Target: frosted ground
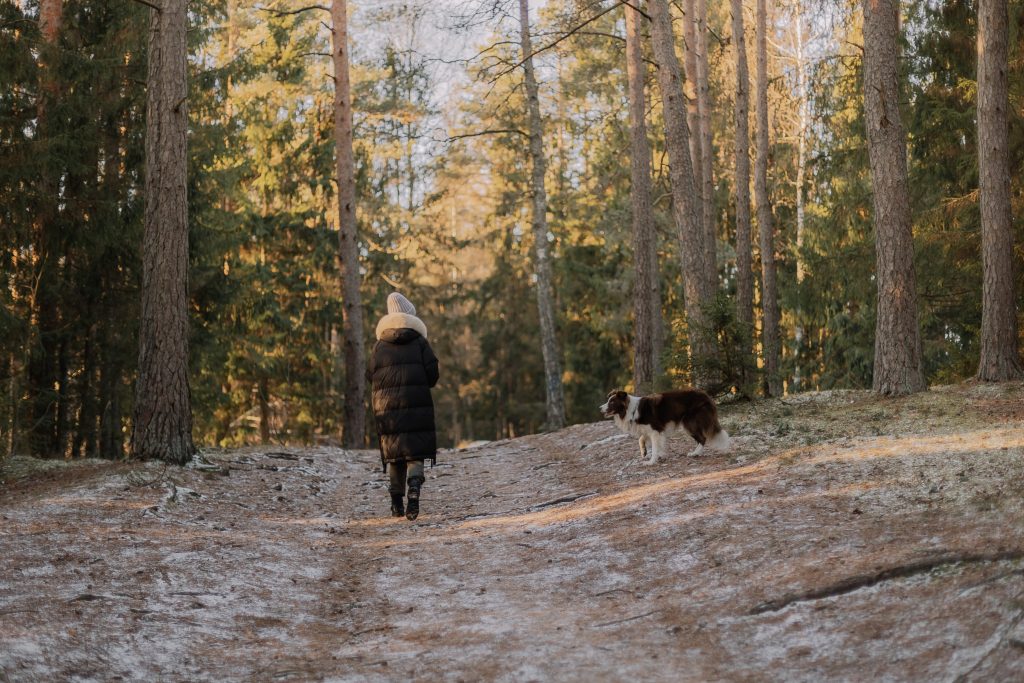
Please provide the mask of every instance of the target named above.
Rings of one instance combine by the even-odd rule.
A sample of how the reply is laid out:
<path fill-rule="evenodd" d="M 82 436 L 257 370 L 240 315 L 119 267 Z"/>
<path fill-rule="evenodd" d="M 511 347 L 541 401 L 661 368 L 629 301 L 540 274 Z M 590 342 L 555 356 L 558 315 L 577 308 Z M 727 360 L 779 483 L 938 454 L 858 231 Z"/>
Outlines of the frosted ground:
<path fill-rule="evenodd" d="M 849 680 L 1006 681 L 1024 678 L 1024 385 L 965 385 L 891 401 L 860 392 L 829 392 L 723 408 L 724 422 L 738 444 L 732 454 L 685 457 L 693 442 L 677 438 L 672 458 L 652 468 L 641 464 L 636 443 L 605 422 L 443 454 L 425 483 L 424 512 L 414 524 L 385 517 L 387 497 L 376 454 L 325 448 L 267 448 L 209 452 L 219 472 L 96 462 L 48 466 L 16 457 L 4 464 L 0 486 L 0 681 L 103 680 L 545 681 L 552 680 Z"/>

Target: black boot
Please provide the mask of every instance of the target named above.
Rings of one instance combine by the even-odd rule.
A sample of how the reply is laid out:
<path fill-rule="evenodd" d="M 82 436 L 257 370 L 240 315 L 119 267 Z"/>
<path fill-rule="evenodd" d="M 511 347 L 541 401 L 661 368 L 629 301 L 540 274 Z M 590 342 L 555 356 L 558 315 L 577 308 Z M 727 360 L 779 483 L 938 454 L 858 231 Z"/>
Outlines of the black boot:
<path fill-rule="evenodd" d="M 391 493 L 391 511 L 392 517 L 402 517 L 405 513 L 403 502 L 403 495 Z"/>
<path fill-rule="evenodd" d="M 408 499 L 406 509 L 406 517 L 410 522 L 417 518 L 419 511 L 419 499 L 420 491 L 418 487 L 414 488 L 410 487 L 408 495 Z"/>

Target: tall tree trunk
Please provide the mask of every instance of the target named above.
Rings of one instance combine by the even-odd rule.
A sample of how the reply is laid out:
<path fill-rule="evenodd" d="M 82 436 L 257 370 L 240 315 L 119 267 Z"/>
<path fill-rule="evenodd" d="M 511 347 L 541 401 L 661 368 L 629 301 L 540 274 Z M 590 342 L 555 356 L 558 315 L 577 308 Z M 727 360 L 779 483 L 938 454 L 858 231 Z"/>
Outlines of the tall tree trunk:
<path fill-rule="evenodd" d="M 701 170 L 699 175 L 701 179 L 702 215 L 706 255 L 705 264 L 709 287 L 713 296 L 718 289 L 718 278 L 716 244 L 713 166 L 713 143 L 711 125 L 711 112 L 707 31 L 707 0 L 697 0 L 697 10 L 696 43 L 697 61 L 696 84 L 700 146 L 701 150 Z"/>
<path fill-rule="evenodd" d="M 655 58 L 659 65 L 657 75 L 663 103 L 666 144 L 670 166 L 674 218 L 679 234 L 684 292 L 687 310 L 691 361 L 694 369 L 694 384 L 705 384 L 709 375 L 708 362 L 712 359 L 714 350 L 708 333 L 705 313 L 702 307 L 708 303 L 711 297 L 706 277 L 704 239 L 701 218 L 701 206 L 696 190 L 689 146 L 690 132 L 686 117 L 686 107 L 683 94 L 684 78 L 675 50 L 667 0 L 650 0 L 648 7 L 651 18 L 652 45 Z"/>
<path fill-rule="evenodd" d="M 687 124 L 691 135 L 689 140 L 695 187 L 699 201 L 699 216 L 703 227 L 703 192 L 704 186 L 702 174 L 704 169 L 703 158 L 703 139 L 700 133 L 698 44 L 698 24 L 696 0 L 685 0 L 683 7 L 683 15 L 684 67 L 685 71 L 684 90 L 687 108 Z"/>
<path fill-rule="evenodd" d="M 1004 381 L 1022 378 L 1024 373 L 1018 348 L 1018 328 L 1015 301 L 1014 253 L 1010 193 L 1010 173 L 1008 155 L 1008 15 L 1007 0 L 979 0 L 977 47 L 978 110 L 977 114 L 983 273 L 983 297 L 980 356 L 977 377 L 984 381 Z"/>
<path fill-rule="evenodd" d="M 538 87 L 534 71 L 530 30 L 528 0 L 519 0 L 521 40 L 528 112 L 529 151 L 531 159 L 532 229 L 534 241 L 535 271 L 537 282 L 536 290 L 541 332 L 541 340 L 545 371 L 546 387 L 547 427 L 553 429 L 561 428 L 565 421 L 565 409 L 561 373 L 561 363 L 555 328 L 553 280 L 548 238 L 546 191 L 544 184 L 546 165 L 543 149 L 543 131 L 539 104 Z"/>
<path fill-rule="evenodd" d="M 645 92 L 646 68 L 641 54 L 642 36 L 638 9 L 627 6 L 625 10 L 627 74 L 629 101 L 629 116 L 631 140 L 631 192 L 635 278 L 634 288 L 634 389 L 641 394 L 650 393 L 660 373 L 660 335 L 657 329 L 661 326 L 661 302 L 658 273 L 657 242 L 652 210 L 650 152 L 645 119 Z"/>
<path fill-rule="evenodd" d="M 133 458 L 158 459 L 177 464 L 187 463 L 194 451 L 191 433 L 192 419 L 188 379 L 188 263 L 187 182 L 187 0 L 163 0 L 160 11 L 152 11 L 148 59 L 145 158 L 145 219 L 142 255 L 143 269 L 138 368 L 131 449 Z"/>
<path fill-rule="evenodd" d="M 917 316 L 916 283 L 906 160 L 906 138 L 899 110 L 898 0 L 864 0 L 864 91 L 865 121 L 872 178 L 878 299 L 873 380 L 873 390 L 888 395 L 908 394 L 926 389 L 921 362 L 921 346 Z"/>
<path fill-rule="evenodd" d="M 795 251 L 797 294 L 794 361 L 793 392 L 800 391 L 802 381 L 800 360 L 804 332 L 802 316 L 802 283 L 804 274 L 803 249 L 805 210 L 804 189 L 806 162 L 806 136 L 809 123 L 808 100 L 806 77 L 806 63 L 804 57 L 803 16 L 801 0 L 796 1 L 795 31 L 798 110 L 798 144 L 796 186 L 796 247 Z"/>
<path fill-rule="evenodd" d="M 749 76 L 745 40 L 743 0 L 731 0 L 733 42 L 736 52 L 735 142 L 735 177 L 737 280 L 737 318 L 749 330 L 753 331 L 753 267 L 751 233 L 749 132 Z M 754 351 L 749 347 L 744 350 L 744 355 L 749 359 Z M 744 383 L 749 384 L 753 378 L 743 377 Z"/>
<path fill-rule="evenodd" d="M 269 383 L 266 377 L 259 379 L 257 390 L 260 413 L 260 423 L 259 423 L 261 443 L 265 445 L 270 443 L 271 437 L 271 427 L 270 425 L 271 413 L 269 401 Z"/>
<path fill-rule="evenodd" d="M 59 155 L 51 150 L 45 155 L 40 186 L 41 203 L 34 223 L 32 240 L 36 266 L 31 308 L 33 328 L 29 343 L 28 384 L 30 401 L 28 446 L 33 455 L 51 457 L 58 455 L 57 413 L 59 400 L 55 387 L 59 383 L 58 362 L 59 311 L 58 298 L 59 278 L 57 273 L 58 251 L 58 197 Z M 40 88 L 37 106 L 36 137 L 50 144 L 57 137 L 52 135 L 51 108 L 61 94 L 57 71 L 60 33 L 63 23 L 63 0 L 39 0 L 39 26 L 43 41 L 40 51 Z"/>
<path fill-rule="evenodd" d="M 366 391 L 363 311 L 361 301 L 356 204 L 355 176 L 353 150 L 353 125 L 347 32 L 347 11 L 346 0 L 333 0 L 331 10 L 333 25 L 333 55 L 335 79 L 334 113 L 339 217 L 339 258 L 343 280 L 343 338 L 345 377 L 345 397 L 343 413 L 343 443 L 346 448 L 358 448 L 364 445 L 366 433 L 365 416 L 365 399 Z"/>
<path fill-rule="evenodd" d="M 769 149 L 768 110 L 767 86 L 768 82 L 767 65 L 767 15 L 766 0 L 757 0 L 756 33 L 757 59 L 757 92 L 756 97 L 757 119 L 756 136 L 757 150 L 754 185 L 758 220 L 762 278 L 762 351 L 764 362 L 764 392 L 767 397 L 782 396 L 782 383 L 779 368 L 780 345 L 779 338 L 779 312 L 774 251 L 774 231 L 772 210 L 768 198 L 767 176 Z"/>

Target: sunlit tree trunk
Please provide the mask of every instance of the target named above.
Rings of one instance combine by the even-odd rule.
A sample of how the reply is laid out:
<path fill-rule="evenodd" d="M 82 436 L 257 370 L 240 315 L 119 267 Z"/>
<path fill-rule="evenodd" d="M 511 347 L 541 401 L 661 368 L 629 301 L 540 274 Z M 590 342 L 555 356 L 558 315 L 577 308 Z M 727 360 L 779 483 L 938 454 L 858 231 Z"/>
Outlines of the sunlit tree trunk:
<path fill-rule="evenodd" d="M 353 150 L 353 126 L 347 31 L 347 11 L 346 0 L 333 0 L 331 8 L 333 27 L 333 56 L 335 80 L 335 92 L 333 105 L 339 221 L 339 260 L 342 277 L 343 340 L 345 375 L 345 396 L 343 412 L 343 445 L 348 448 L 361 448 L 365 441 L 365 400 L 366 390 L 363 310 L 360 289 L 361 282 L 356 214 L 355 176 Z"/>
<path fill-rule="evenodd" d="M 804 189 L 806 162 L 806 136 L 809 123 L 808 96 L 806 77 L 806 64 L 804 56 L 803 17 L 801 0 L 797 0 L 795 7 L 795 41 L 798 108 L 798 144 L 796 182 L 796 251 L 795 255 L 796 267 L 797 296 L 793 387 L 793 391 L 799 391 L 802 383 L 800 357 L 804 333 L 802 317 L 802 283 L 804 274 L 803 249 L 805 210 Z"/>
<path fill-rule="evenodd" d="M 735 179 L 737 279 L 737 317 L 749 330 L 753 330 L 753 267 L 751 233 L 749 130 L 749 75 L 745 41 L 744 17 L 742 0 L 731 0 L 733 43 L 736 53 L 735 138 Z M 752 355 L 753 349 L 747 348 L 744 353 Z M 754 378 L 744 377 L 745 384 Z"/>
<path fill-rule="evenodd" d="M 561 372 L 561 360 L 556 336 L 553 283 L 547 220 L 547 202 L 544 182 L 546 170 L 546 162 L 543 149 L 543 130 L 539 104 L 538 87 L 534 70 L 529 20 L 529 9 L 528 0 L 520 0 L 520 33 L 527 105 L 527 116 L 531 165 L 532 227 L 534 242 L 534 264 L 537 281 L 536 291 L 541 332 L 541 343 L 545 369 L 547 422 L 548 429 L 558 429 L 565 425 L 565 406 Z"/>
<path fill-rule="evenodd" d="M 713 354 L 713 347 L 707 331 L 706 317 L 702 308 L 711 298 L 706 276 L 704 243 L 701 216 L 701 205 L 696 189 L 689 145 L 690 131 L 687 122 L 683 88 L 684 78 L 674 47 L 674 40 L 667 0 L 651 0 L 648 5 L 651 18 L 652 45 L 655 58 L 659 65 L 657 75 L 663 103 L 666 144 L 669 159 L 673 204 L 673 215 L 679 234 L 684 292 L 687 310 L 691 359 L 695 370 L 694 382 L 699 385 L 707 383 L 707 363 Z"/>
<path fill-rule="evenodd" d="M 901 395 L 925 390 L 921 361 L 921 346 L 917 316 L 916 283 L 906 160 L 906 137 L 899 111 L 899 47 L 898 0 L 864 0 L 864 93 L 865 121 L 872 178 L 878 299 L 873 380 L 873 390 L 886 395 Z"/>
<path fill-rule="evenodd" d="M 764 361 L 764 394 L 769 397 L 782 395 L 782 384 L 779 366 L 780 347 L 779 334 L 779 312 L 774 251 L 774 236 L 773 215 L 768 195 L 767 178 L 769 147 L 768 113 L 767 34 L 767 15 L 766 0 L 757 0 L 756 29 L 757 75 L 756 112 L 756 154 L 754 188 L 757 207 L 762 279 L 762 354 Z"/>
<path fill-rule="evenodd" d="M 700 217 L 703 225 L 703 194 L 704 185 L 702 175 L 704 166 L 703 159 L 702 136 L 700 135 L 699 82 L 697 39 L 698 27 L 696 0 L 685 0 L 683 4 L 683 14 L 682 27 L 683 31 L 685 80 L 683 84 L 687 110 L 687 124 L 691 135 L 689 140 L 695 187 L 699 200 Z"/>
<path fill-rule="evenodd" d="M 187 0 L 162 0 L 160 11 L 152 11 L 148 60 L 145 159 L 145 219 L 142 253 L 143 268 L 138 373 L 133 419 L 132 454 L 135 458 L 158 459 L 177 464 L 187 463 L 194 451 L 191 433 L 192 421 L 188 375 L 188 264 L 187 181 Z"/>
<path fill-rule="evenodd" d="M 1008 12 L 1006 0 L 979 0 L 977 50 L 978 111 L 977 115 L 983 272 L 983 297 L 980 356 L 977 378 L 986 381 L 1004 381 L 1021 378 L 1024 374 L 1018 347 L 1018 328 L 1015 301 L 1014 251 L 1010 193 L 1010 176 L 1008 145 Z"/>
<path fill-rule="evenodd" d="M 697 0 L 696 50 L 697 54 L 696 83 L 700 147 L 701 151 L 701 169 L 699 176 L 701 180 L 702 216 L 706 256 L 705 265 L 708 286 L 713 295 L 718 289 L 713 170 L 713 142 L 711 126 L 711 112 L 707 31 L 707 0 Z"/>
<path fill-rule="evenodd" d="M 631 145 L 631 196 L 633 227 L 634 273 L 634 390 L 641 394 L 650 393 L 660 372 L 660 350 L 661 303 L 658 273 L 657 242 L 652 213 L 650 151 L 646 127 L 644 90 L 646 70 L 641 51 L 642 37 L 639 12 L 634 7 L 625 7 L 626 47 Z"/>

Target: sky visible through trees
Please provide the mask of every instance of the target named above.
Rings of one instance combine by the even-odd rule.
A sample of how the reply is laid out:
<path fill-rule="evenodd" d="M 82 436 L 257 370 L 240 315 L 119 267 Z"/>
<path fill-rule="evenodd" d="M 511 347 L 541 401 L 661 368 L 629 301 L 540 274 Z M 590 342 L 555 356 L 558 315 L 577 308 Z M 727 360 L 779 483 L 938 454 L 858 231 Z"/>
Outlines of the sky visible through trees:
<path fill-rule="evenodd" d="M 994 3 L 1007 14 L 1005 86 L 986 80 L 985 113 L 1004 103 L 1006 124 L 987 113 L 985 169 L 1009 168 L 1009 223 L 1001 194 L 986 214 L 979 210 L 995 180 L 979 188 L 978 2 L 927 0 L 900 2 L 896 53 L 874 54 L 894 74 L 901 130 L 889 149 L 904 149 L 917 308 L 901 324 L 880 324 L 876 245 L 876 191 L 895 176 L 870 164 L 862 3 L 842 0 L 766 0 L 767 132 L 757 114 L 757 2 L 741 2 L 749 73 L 747 119 L 751 182 L 760 134 L 767 133 L 765 188 L 750 186 L 750 240 L 736 244 L 736 63 L 732 1 L 708 0 L 699 65 L 707 61 L 707 115 L 691 117 L 706 163 L 692 164 L 693 188 L 683 192 L 671 165 L 683 120 L 665 118 L 667 88 L 692 95 L 691 85 L 665 80 L 652 39 L 650 2 L 637 3 L 650 176 L 650 229 L 634 235 L 631 153 L 644 147 L 631 138 L 624 6 L 614 0 L 527 3 L 532 54 L 524 55 L 520 0 L 366 1 L 347 6 L 358 271 L 364 350 L 393 290 L 414 301 L 442 365 L 435 397 L 442 446 L 521 435 L 553 425 L 597 420 L 596 407 L 610 388 L 635 386 L 634 367 L 654 388 L 698 384 L 721 396 L 880 386 L 877 348 L 890 349 L 894 329 L 917 330 L 920 371 L 929 385 L 976 377 L 982 348 L 990 359 L 982 379 L 1007 379 L 1020 373 L 1022 283 L 1024 116 L 1024 2 Z M 258 442 L 342 442 L 353 377 L 345 362 L 344 289 L 340 256 L 335 85 L 330 6 L 292 0 L 190 2 L 187 42 L 188 369 L 194 444 L 200 447 Z M 151 9 L 144 2 L 0 0 L 0 389 L 0 454 L 121 457 L 129 452 L 137 394 L 145 254 L 148 56 Z M 637 248 L 649 249 L 660 299 L 655 324 L 634 325 Z M 765 375 L 762 247 L 773 249 L 778 348 Z M 672 44 L 685 72 L 686 8 L 704 3 L 667 2 Z M 541 138 L 537 146 L 523 67 L 535 67 Z M 750 263 L 753 321 L 738 302 L 739 263 Z M 1011 259 L 982 258 L 983 214 L 988 244 L 1012 244 Z M 998 291 L 999 303 L 983 345 L 983 294 Z M 541 326 L 544 287 L 549 288 L 555 326 Z M 688 230 L 680 217 L 706 215 L 715 236 L 712 250 L 703 220 Z M 884 393 L 915 391 L 920 382 L 883 381 Z M 366 436 L 347 435 L 371 446 L 376 437 L 364 405 Z M 634 350 L 659 356 L 634 363 Z M 659 339 L 637 343 L 643 328 Z M 769 219 L 772 239 L 758 239 Z"/>

